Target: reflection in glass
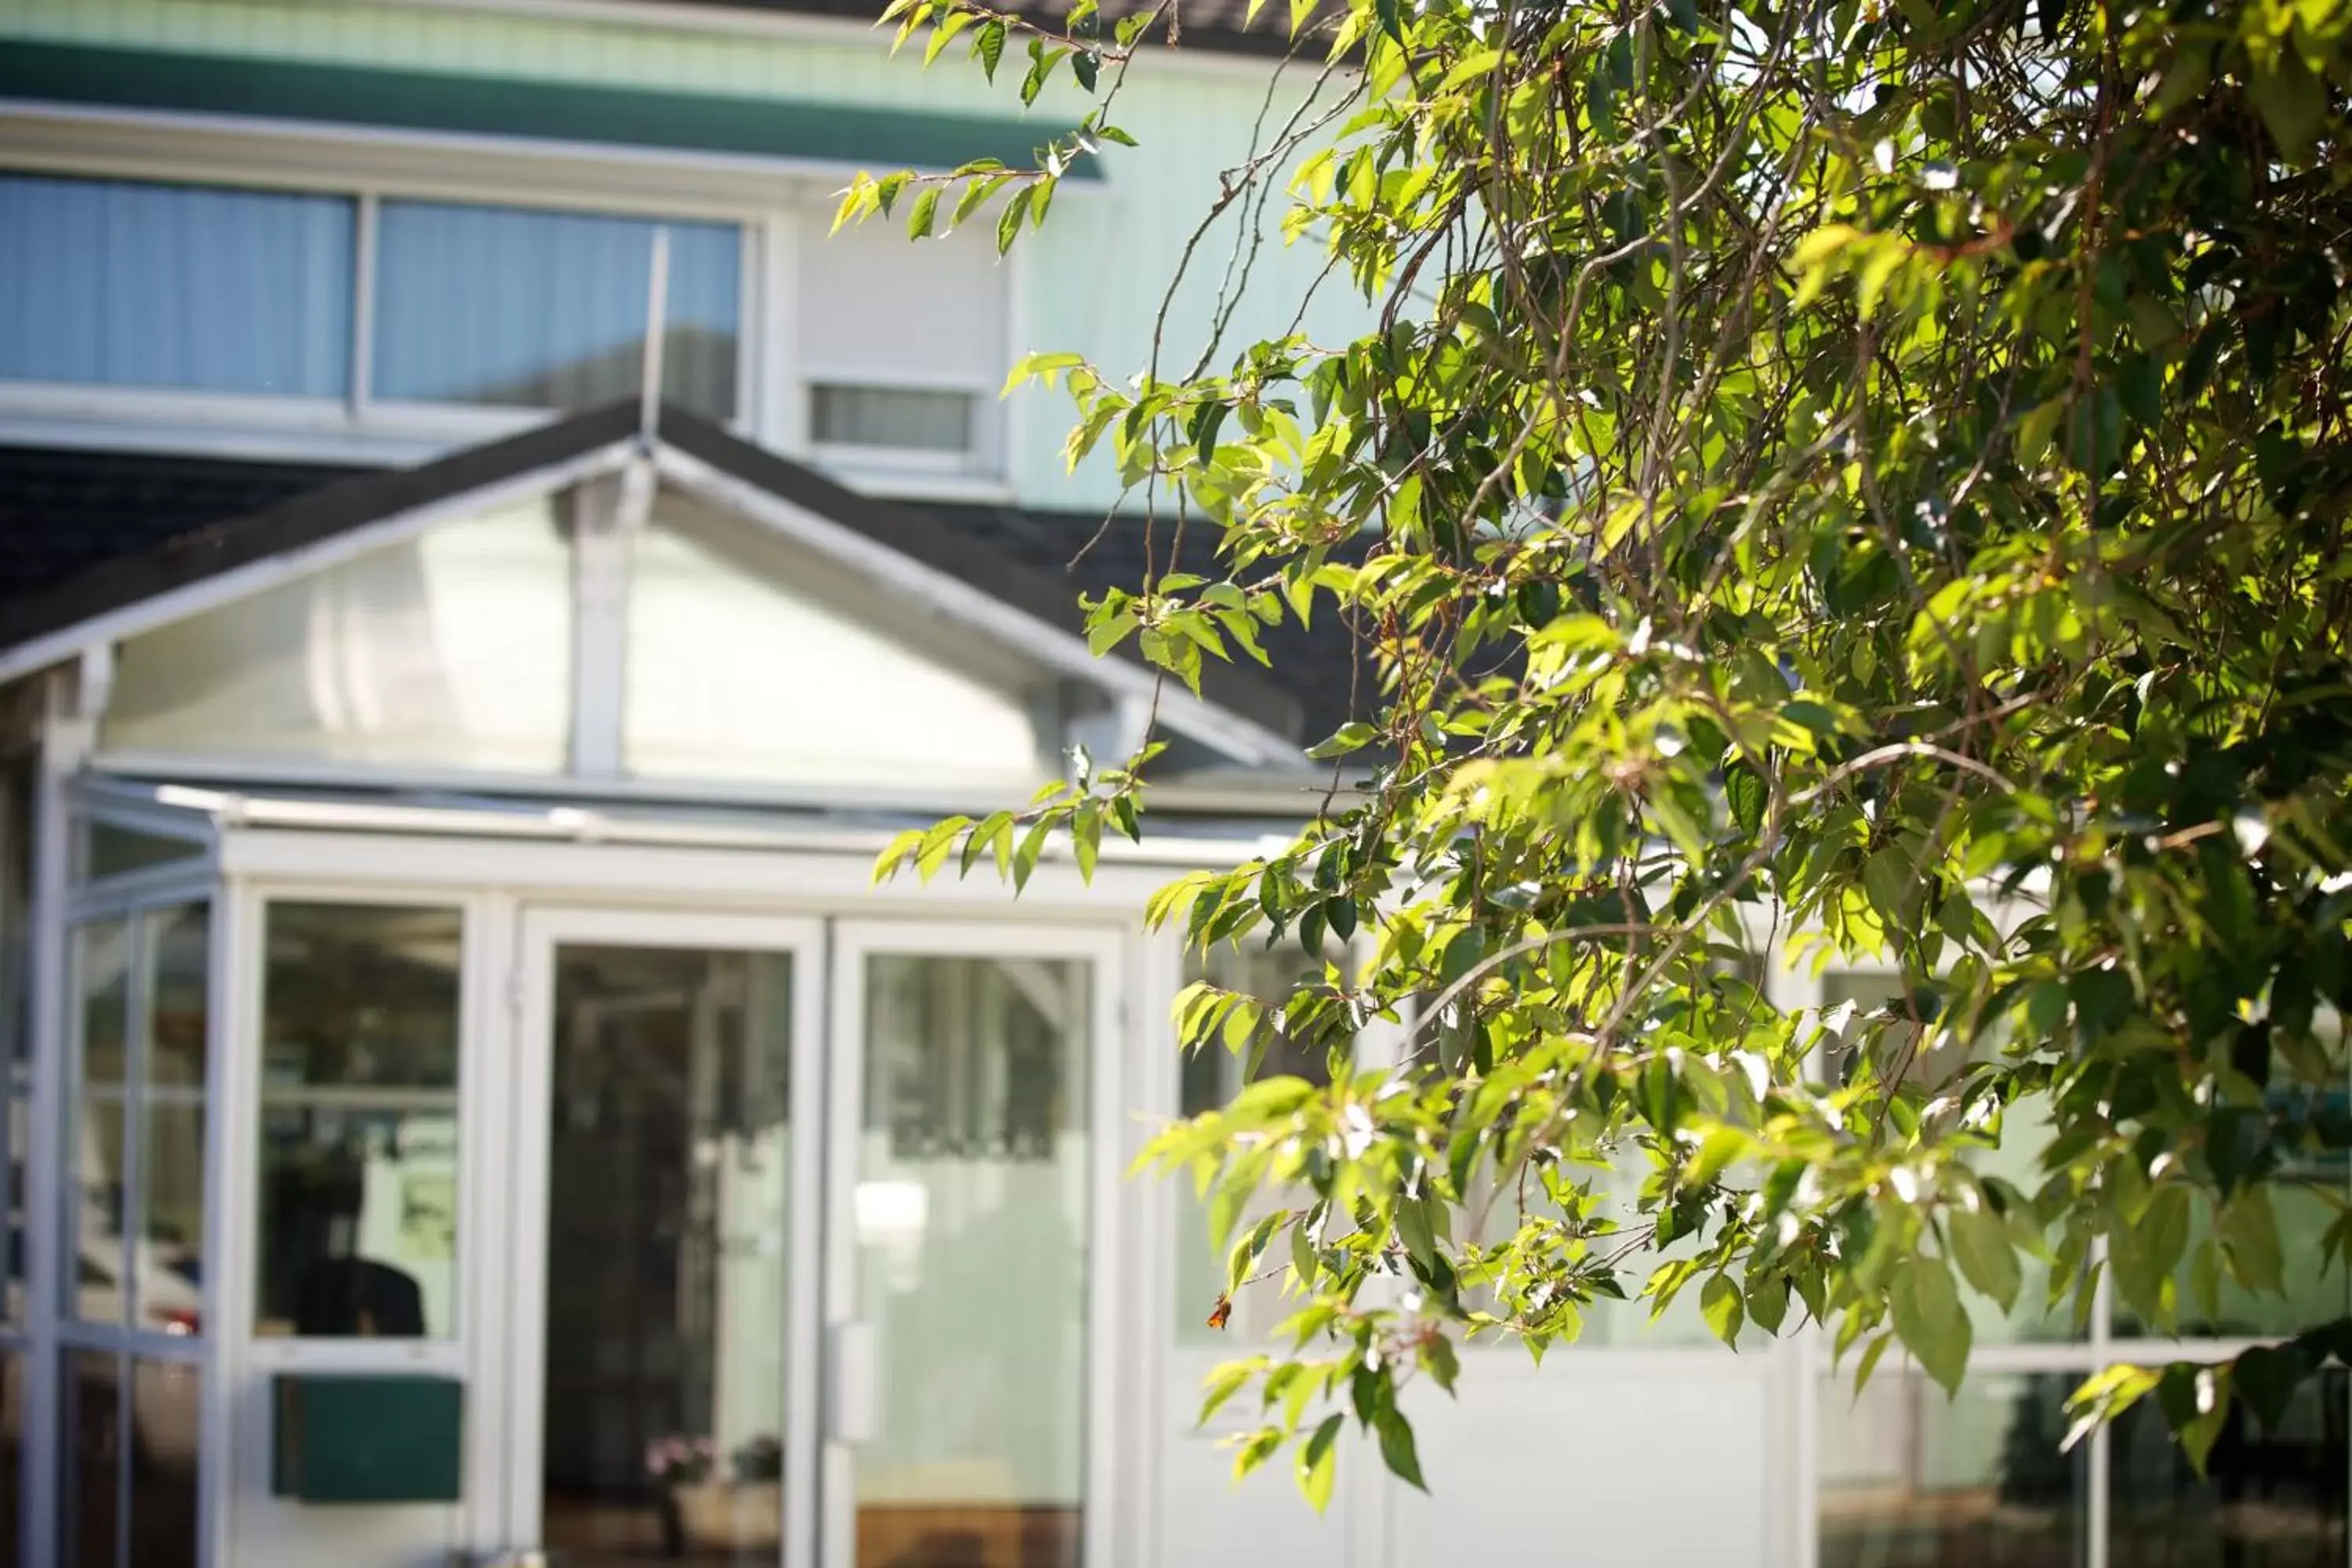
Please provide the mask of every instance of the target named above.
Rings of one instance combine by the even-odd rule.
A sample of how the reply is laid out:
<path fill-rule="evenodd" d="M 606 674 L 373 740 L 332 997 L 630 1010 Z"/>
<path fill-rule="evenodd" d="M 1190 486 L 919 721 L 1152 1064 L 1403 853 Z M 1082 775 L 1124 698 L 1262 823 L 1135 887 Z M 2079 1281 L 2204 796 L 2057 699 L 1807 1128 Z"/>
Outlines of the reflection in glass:
<path fill-rule="evenodd" d="M 1173 1194 L 1176 1212 L 1175 1335 L 1180 1343 L 1223 1344 L 1234 1338 L 1262 1336 L 1296 1308 L 1272 1282 L 1237 1294 L 1224 1331 L 1209 1327 L 1209 1316 L 1226 1287 L 1226 1266 L 1212 1242 L 1206 1205 L 1188 1173 L 1165 1178 Z M 1322 961 L 1290 944 L 1270 950 L 1255 942 L 1244 947 L 1221 943 L 1204 956 L 1188 952 L 1187 984 L 1202 979 L 1277 1006 L 1287 1002 L 1296 987 L 1322 974 Z M 1190 1118 L 1220 1108 L 1243 1088 L 1249 1063 L 1213 1041 L 1201 1049 L 1184 1051 L 1180 1070 L 1180 1113 Z M 1257 1068 L 1256 1079 L 1294 1075 L 1321 1086 L 1330 1083 L 1328 1054 L 1276 1031 Z M 1276 1194 L 1263 1194 L 1244 1222 L 1251 1222 L 1281 1205 Z"/>
<path fill-rule="evenodd" d="M 448 1337 L 454 1331 L 462 911 L 453 909 L 275 901 L 266 914 L 257 1332 L 334 1337 Z"/>
<path fill-rule="evenodd" d="M 141 1359 L 132 1361 L 131 1499 L 128 1518 L 129 1568 L 198 1568 L 199 1489 L 198 1447 L 201 1370 L 196 1363 Z"/>
<path fill-rule="evenodd" d="M 813 439 L 819 444 L 962 454 L 971 447 L 975 395 L 969 391 L 824 384 L 810 388 Z"/>
<path fill-rule="evenodd" d="M 2197 1478 L 2152 1399 L 2135 1405 L 2117 1419 L 2111 1435 L 2111 1563 L 2134 1568 L 2334 1568 L 2347 1561 L 2347 1380 L 2342 1370 L 2332 1370 L 2303 1384 L 2275 1430 L 2267 1430 L 2235 1403 L 2209 1458 L 2208 1476 Z"/>
<path fill-rule="evenodd" d="M 1856 1398 L 1850 1370 L 1826 1377 L 1820 1393 L 1819 1563 L 1822 1568 L 2077 1568 L 2086 1558 L 2087 1447 L 2059 1452 L 2067 1426 L 2063 1407 L 2078 1374 L 1971 1373 L 1956 1400 L 1918 1373 L 1882 1368 Z"/>
<path fill-rule="evenodd" d="M 141 1227 L 134 1308 L 141 1327 L 177 1333 L 198 1332 L 202 1268 L 205 1249 L 204 1177 L 205 1078 L 208 1021 L 209 905 L 196 904 L 148 913 L 144 918 L 145 1014 L 144 1091 L 137 1112 L 142 1139 L 137 1213 Z"/>
<path fill-rule="evenodd" d="M 35 802 L 38 754 L 26 751 L 0 759 L 0 1092 L 30 1093 L 32 1037 L 30 992 L 27 964 L 30 952 L 32 889 L 36 840 Z"/>
<path fill-rule="evenodd" d="M 913 1563 L 974 1568 L 1070 1568 L 1078 1562 L 1084 1468 L 1086 1249 L 1089 1182 L 1088 966 L 1066 960 L 873 955 L 866 975 L 866 1089 L 855 1194 L 857 1311 L 875 1337 L 879 1391 L 873 1440 L 853 1451 L 856 1568 Z"/>
<path fill-rule="evenodd" d="M 583 408 L 637 392 L 640 379 L 655 222 L 635 217 L 387 200 L 379 210 L 373 395 L 378 397 L 540 408 Z M 662 372 L 665 395 L 709 418 L 727 419 L 734 415 L 740 294 L 740 231 L 729 226 L 671 222 Z"/>
<path fill-rule="evenodd" d="M 126 1286 L 125 1089 L 130 994 L 131 927 L 120 920 L 80 926 L 73 931 L 71 951 L 75 1109 L 70 1141 L 77 1151 L 75 1168 L 69 1173 L 69 1226 L 74 1241 L 68 1261 L 66 1294 L 71 1315 L 87 1322 L 126 1322 L 130 1293 Z"/>
<path fill-rule="evenodd" d="M 88 881 L 125 875 L 199 858 L 204 852 L 203 846 L 191 840 L 145 833 L 100 820 L 89 823 L 81 838 L 77 880 Z"/>
<path fill-rule="evenodd" d="M 2053 1305 L 2050 1302 L 2051 1264 L 2021 1249 L 2017 1255 L 2022 1287 L 2006 1316 L 1996 1301 L 1964 1286 L 1960 1294 L 1979 1344 L 2077 1341 L 2074 1300 L 2070 1291 Z M 2003 1116 L 1994 1149 L 1972 1151 L 1966 1163 L 1978 1175 L 2004 1181 L 2029 1200 L 2045 1181 L 2038 1163 L 2053 1138 L 2047 1100 L 2036 1096 L 2011 1106 Z M 1852 1001 L 1862 1018 L 1881 1008 L 1904 1011 L 1899 977 L 1882 971 L 1832 971 L 1822 976 L 1822 1006 L 1826 1009 Z M 1948 1045 L 1911 1063 L 1909 1076 L 1917 1080 L 1939 1081 L 1965 1065 L 1956 1047 Z M 1988 1036 L 1978 1042 L 1979 1056 L 1999 1050 L 1999 1039 Z"/>
<path fill-rule="evenodd" d="M 779 954 L 566 946 L 555 957 L 543 1476 L 545 1542 L 578 1568 L 670 1555 L 709 1565 L 773 1564 L 781 1549 L 790 1107 L 791 958 Z"/>
<path fill-rule="evenodd" d="M 121 641 L 100 745 L 131 752 L 453 767 L 516 773 L 561 772 L 569 753 L 572 630 L 571 555 L 544 495 L 437 525 L 422 533 Z"/>
<path fill-rule="evenodd" d="M 62 1352 L 58 1457 L 59 1562 L 73 1568 L 117 1568 L 121 1511 L 121 1358 L 113 1352 Z"/>

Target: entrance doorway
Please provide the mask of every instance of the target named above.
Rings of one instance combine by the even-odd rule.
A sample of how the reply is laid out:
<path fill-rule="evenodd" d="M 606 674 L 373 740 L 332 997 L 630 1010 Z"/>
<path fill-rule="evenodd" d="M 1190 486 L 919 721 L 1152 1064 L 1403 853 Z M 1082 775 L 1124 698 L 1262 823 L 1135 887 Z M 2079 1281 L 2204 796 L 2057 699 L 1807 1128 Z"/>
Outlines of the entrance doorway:
<path fill-rule="evenodd" d="M 1107 1132 L 1118 933 L 1077 929 L 535 910 L 524 914 L 509 1303 L 507 1540 L 540 1544 L 570 1568 L 688 1563 L 716 1568 L 1074 1568 L 1109 1561 L 1099 1497 L 1104 1293 L 1091 1288 L 1102 1190 L 1118 1176 Z"/>

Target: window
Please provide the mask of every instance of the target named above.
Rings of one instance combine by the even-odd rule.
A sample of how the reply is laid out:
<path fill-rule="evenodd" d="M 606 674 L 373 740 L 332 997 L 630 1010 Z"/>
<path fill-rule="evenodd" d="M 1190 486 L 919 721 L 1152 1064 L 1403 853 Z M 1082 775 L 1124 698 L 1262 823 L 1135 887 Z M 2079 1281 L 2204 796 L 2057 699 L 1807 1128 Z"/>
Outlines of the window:
<path fill-rule="evenodd" d="M 911 616 L 841 566 L 785 545 L 756 529 L 667 495 L 632 546 L 625 646 L 624 765 L 634 777 L 845 784 L 898 779 L 986 784 L 1025 793 L 1042 776 L 1052 737 L 1042 732 L 1031 693 L 1045 688 L 1043 671 L 968 637 L 958 637 Z"/>
<path fill-rule="evenodd" d="M 722 421 L 737 414 L 742 236 L 736 226 L 366 196 L 0 174 L 0 381 L 363 404 L 367 401 L 570 410 L 630 395 L 638 384 L 654 227 L 666 220 L 671 233 L 664 390 L 685 406 Z M 372 320 L 354 321 L 362 272 L 370 277 Z M 373 367 L 358 387 L 359 362 Z"/>
<path fill-rule="evenodd" d="M 541 408 L 590 406 L 632 395 L 639 386 L 648 300 L 653 220 L 387 200 L 378 216 L 373 396 L 390 399 Z M 670 227 L 663 368 L 664 393 L 683 405 L 722 421 L 735 414 L 740 279 L 739 235 L 731 226 L 677 223 Z"/>
<path fill-rule="evenodd" d="M 106 748 L 134 753 L 451 766 L 509 773 L 558 773 L 568 759 L 572 610 L 570 550 L 544 498 L 453 523 L 124 641 L 100 739 Z"/>
<path fill-rule="evenodd" d="M 447 1338 L 454 1332 L 462 914 L 457 909 L 289 902 L 271 903 L 265 919 L 257 1333 L 278 1336 Z"/>
<path fill-rule="evenodd" d="M 1263 1337 L 1297 1308 L 1270 1282 L 1237 1294 L 1224 1333 L 1209 1326 L 1208 1316 L 1226 1289 L 1227 1263 L 1212 1244 L 1208 1211 L 1188 1172 L 1166 1176 L 1175 1193 L 1177 1259 L 1174 1274 L 1176 1341 L 1181 1346 L 1222 1344 L 1227 1337 Z M 1289 943 L 1269 950 L 1255 941 L 1245 945 L 1220 944 L 1205 954 L 1188 953 L 1187 982 L 1205 981 L 1277 1007 L 1287 1004 L 1295 989 L 1321 978 L 1324 961 Z M 1188 1118 L 1220 1109 L 1251 1080 L 1246 1059 L 1213 1041 L 1181 1056 L 1179 1108 Z M 1255 1079 L 1294 1076 L 1321 1086 L 1331 1083 L 1328 1052 L 1301 1043 L 1276 1028 L 1257 1065 Z M 1260 1192 L 1243 1223 L 1252 1223 L 1282 1204 L 1279 1194 Z"/>
<path fill-rule="evenodd" d="M 342 197 L 9 174 L 0 176 L 0 379 L 315 398 L 342 396 L 349 382 L 356 204 Z"/>
<path fill-rule="evenodd" d="M 1008 353 L 1006 273 L 978 228 L 913 244 L 888 224 L 861 226 L 830 234 L 812 223 L 802 248 L 798 346 L 810 392 L 811 440 L 819 451 L 852 466 L 886 456 L 895 464 L 974 469 L 993 462 L 997 402 Z"/>

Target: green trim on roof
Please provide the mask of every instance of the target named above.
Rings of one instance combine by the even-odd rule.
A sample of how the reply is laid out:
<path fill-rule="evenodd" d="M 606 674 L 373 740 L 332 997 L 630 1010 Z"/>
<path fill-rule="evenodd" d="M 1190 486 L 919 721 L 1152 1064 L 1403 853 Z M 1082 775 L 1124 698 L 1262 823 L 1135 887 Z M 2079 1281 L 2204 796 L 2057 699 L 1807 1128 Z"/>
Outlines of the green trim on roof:
<path fill-rule="evenodd" d="M 201 55 L 7 41 L 0 44 L 0 98 L 79 106 L 238 116 L 465 134 L 809 160 L 877 167 L 948 168 L 990 156 L 1017 169 L 1032 166 L 1034 151 L 1054 132 L 1019 121 L 749 98 Z M 1100 179 L 1099 166 L 1087 158 L 1070 169 L 1071 178 Z"/>

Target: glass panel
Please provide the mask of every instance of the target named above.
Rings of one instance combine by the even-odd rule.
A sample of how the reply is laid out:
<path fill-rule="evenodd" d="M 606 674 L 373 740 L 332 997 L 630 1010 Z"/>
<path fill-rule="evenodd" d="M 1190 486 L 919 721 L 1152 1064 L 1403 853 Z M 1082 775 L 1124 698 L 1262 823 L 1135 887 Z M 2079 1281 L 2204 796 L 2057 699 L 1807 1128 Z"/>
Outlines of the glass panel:
<path fill-rule="evenodd" d="M 149 1026 L 140 1121 L 142 1141 L 135 1309 L 140 1326 L 184 1335 L 199 1332 L 205 1237 L 204 1184 L 205 1079 L 208 1029 L 209 904 L 195 904 L 146 914 L 142 964 L 146 967 Z"/>
<path fill-rule="evenodd" d="M 131 1494 L 128 1519 L 130 1568 L 197 1568 L 199 1529 L 199 1454 L 201 1367 L 195 1363 L 136 1358 L 130 1363 L 132 1376 Z"/>
<path fill-rule="evenodd" d="M 100 740 L 107 749 L 150 753 L 451 767 L 537 773 L 562 772 L 569 757 L 572 616 L 571 555 L 547 498 L 535 498 L 496 512 L 440 526 L 412 539 L 122 642 Z"/>
<path fill-rule="evenodd" d="M 1220 1345 L 1234 1338 L 1262 1336 L 1297 1308 L 1271 1283 L 1239 1293 L 1223 1331 L 1210 1326 L 1209 1317 L 1225 1289 L 1226 1265 L 1212 1244 L 1206 1205 L 1188 1173 L 1165 1178 L 1175 1196 L 1177 1256 L 1174 1272 L 1176 1338 L 1181 1344 Z M 1277 1005 L 1287 1001 L 1296 986 L 1322 973 L 1322 961 L 1290 944 L 1271 951 L 1255 942 L 1244 949 L 1223 943 L 1205 955 L 1188 954 L 1187 982 L 1203 980 Z M 1188 1117 L 1222 1108 L 1243 1087 L 1247 1062 L 1213 1044 L 1181 1056 L 1179 1111 Z M 1309 1048 L 1277 1030 L 1260 1062 L 1257 1078 L 1297 1076 L 1321 1086 L 1330 1083 L 1328 1052 Z M 1247 1223 L 1283 1205 L 1280 1194 L 1267 1194 L 1244 1219 Z"/>
<path fill-rule="evenodd" d="M 72 936 L 75 1096 L 68 1144 L 79 1152 L 69 1178 L 70 1231 L 75 1244 L 67 1261 L 65 1290 L 70 1314 L 85 1321 L 120 1323 L 128 1321 L 125 1227 L 126 1187 L 126 1073 L 131 928 L 120 920 L 77 927 Z"/>
<path fill-rule="evenodd" d="M 0 176 L 0 379 L 338 398 L 348 393 L 353 260 L 353 205 L 339 197 L 12 174 Z"/>
<path fill-rule="evenodd" d="M 0 1090 L 12 1085 L 21 1092 L 30 1092 L 32 1036 L 28 962 L 31 924 L 30 918 L 37 834 L 34 805 L 38 761 L 32 753 L 21 753 L 0 763 Z"/>
<path fill-rule="evenodd" d="M 962 453 L 971 448 L 975 395 L 965 391 L 935 391 L 884 387 L 822 384 L 812 387 L 812 434 L 817 444 Z"/>
<path fill-rule="evenodd" d="M 858 1311 L 874 1334 L 880 1390 L 874 1441 L 853 1451 L 857 1568 L 924 1562 L 970 1568 L 1068 1568 L 1078 1561 L 1084 1471 L 1088 1132 L 1089 966 L 1067 960 L 875 955 L 866 972 L 866 1088 L 854 1204 Z"/>
<path fill-rule="evenodd" d="M 373 395 L 384 398 L 543 408 L 580 408 L 637 394 L 647 310 L 653 219 L 387 200 L 378 216 Z M 732 226 L 672 222 L 662 378 L 667 397 L 722 421 L 735 413 L 740 235 Z"/>
<path fill-rule="evenodd" d="M 27 1394 L 26 1356 L 14 1347 L 0 1343 L 0 1562 L 25 1562 L 21 1495 L 25 1446 L 23 1429 Z"/>
<path fill-rule="evenodd" d="M 1971 1321 L 1977 1343 L 2044 1342 L 2077 1340 L 2073 1297 L 2050 1305 L 2051 1264 L 2021 1251 L 2017 1257 L 2022 1285 L 2010 1312 L 2004 1316 L 1996 1301 L 1963 1285 L 1960 1297 Z M 2037 1096 L 2011 1107 L 2003 1118 L 1996 1148 L 1976 1152 L 1968 1163 L 1978 1174 L 2003 1179 L 2030 1200 L 2045 1181 L 2039 1163 L 2053 1134 L 2047 1101 Z M 1829 971 L 1822 978 L 1822 993 L 1824 1008 L 1853 1001 L 1862 1016 L 1881 1008 L 1902 1009 L 1898 977 L 1883 972 Z M 1911 1064 L 1913 1076 L 1932 1081 L 1957 1070 L 1961 1063 L 1949 1047 Z M 1998 1049 L 1992 1042 L 1980 1042 L 1979 1050 Z"/>
<path fill-rule="evenodd" d="M 774 1563 L 781 1548 L 790 1106 L 791 958 L 787 955 L 656 949 L 564 947 L 555 963 L 543 1510 L 545 1542 L 570 1563 L 591 1566 L 666 1555 L 709 1564 Z"/>
<path fill-rule="evenodd" d="M 661 497 L 652 524 L 635 539 L 627 614 L 624 754 L 628 770 L 642 776 L 848 784 L 955 779 L 989 781 L 1025 795 L 1042 774 L 1040 731 L 1024 686 L 1041 683 L 1041 672 L 973 638 L 922 624 L 845 570 L 670 495 Z"/>
<path fill-rule="evenodd" d="M 113 1352 L 68 1352 L 61 1354 L 60 1439 L 58 1449 L 60 1563 L 75 1568 L 117 1568 L 121 1513 L 121 1358 Z"/>
<path fill-rule="evenodd" d="M 2080 1374 L 1971 1373 L 1955 1400 L 1918 1373 L 1882 1368 L 1856 1400 L 1850 1369 L 1824 1380 L 1820 1395 L 1819 1563 L 1822 1568 L 2074 1568 L 2086 1560 L 2088 1444 L 2064 1455 L 2058 1448 L 2067 1426 L 2063 1406 Z"/>
<path fill-rule="evenodd" d="M 454 1328 L 463 912 L 456 909 L 276 902 L 268 907 L 264 976 L 257 1333 L 341 1337 L 449 1337 Z"/>
<path fill-rule="evenodd" d="M 2341 1564 L 2347 1560 L 2347 1381 L 2344 1371 L 2333 1368 L 2302 1385 L 2274 1432 L 2233 1404 L 2201 1479 L 2195 1475 L 2152 1399 L 2135 1405 L 2119 1416 L 2111 1433 L 2111 1563 L 2127 1568 L 2304 1568 L 2307 1564 Z"/>
<path fill-rule="evenodd" d="M 191 840 L 145 833 L 100 820 L 85 825 L 79 849 L 76 880 L 86 881 L 122 875 L 201 857 L 205 847 Z"/>
<path fill-rule="evenodd" d="M 0 1152 L 0 1199 L 5 1199 L 5 1229 L 0 1231 L 0 1323 L 21 1324 L 27 1321 L 30 1310 L 26 1287 L 26 1162 L 29 1141 L 31 1107 L 28 1099 L 17 1097 L 0 1100 L 0 1142 L 5 1142 L 5 1152 Z"/>

